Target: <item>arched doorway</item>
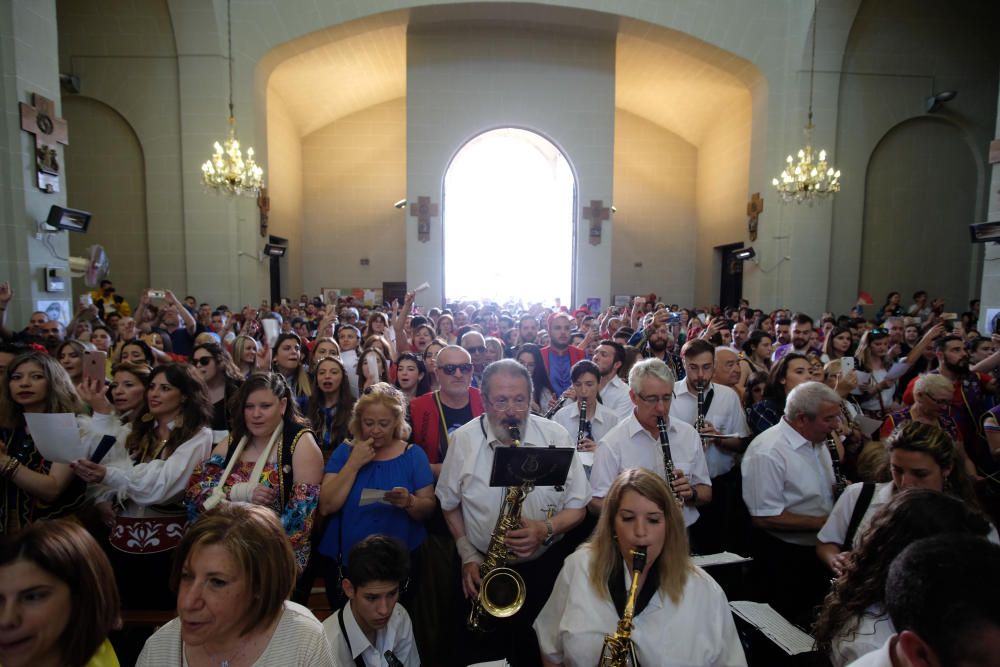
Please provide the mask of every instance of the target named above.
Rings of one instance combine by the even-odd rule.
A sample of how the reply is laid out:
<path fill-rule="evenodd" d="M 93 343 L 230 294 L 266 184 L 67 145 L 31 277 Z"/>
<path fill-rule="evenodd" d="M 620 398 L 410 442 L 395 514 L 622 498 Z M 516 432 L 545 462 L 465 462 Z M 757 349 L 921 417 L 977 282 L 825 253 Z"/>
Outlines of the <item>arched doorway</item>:
<path fill-rule="evenodd" d="M 572 290 L 576 180 L 568 161 L 558 147 L 537 133 L 515 128 L 502 128 L 480 134 L 465 144 L 454 157 L 445 175 L 444 206 L 445 298 L 449 302 L 467 299 L 552 304 L 571 304 Z"/>

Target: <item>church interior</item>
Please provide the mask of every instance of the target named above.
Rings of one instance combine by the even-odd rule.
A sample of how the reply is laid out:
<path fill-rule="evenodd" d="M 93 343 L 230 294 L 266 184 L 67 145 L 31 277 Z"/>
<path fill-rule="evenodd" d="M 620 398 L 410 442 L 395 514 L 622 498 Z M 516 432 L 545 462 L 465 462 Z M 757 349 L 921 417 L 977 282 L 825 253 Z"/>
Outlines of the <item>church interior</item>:
<path fill-rule="evenodd" d="M 756 307 L 844 312 L 858 295 L 930 289 L 960 312 L 967 300 L 994 293 L 991 247 L 969 244 L 965 225 L 997 218 L 1000 204 L 989 149 L 996 127 L 998 56 L 989 45 L 999 10 L 993 3 L 970 0 L 956 4 L 865 0 L 702 2 L 568 0 L 560 2 L 285 1 L 232 3 L 173 0 L 5 2 L 3 62 L 6 74 L 4 244 L 0 272 L 29 300 L 65 299 L 86 288 L 76 279 L 61 293 L 46 293 L 44 273 L 97 243 L 106 248 L 119 292 L 134 300 L 145 286 L 168 288 L 212 303 L 245 304 L 272 297 L 272 279 L 285 295 L 318 294 L 324 287 L 381 288 L 384 283 L 430 284 L 425 306 L 443 303 L 449 206 L 444 177 L 462 147 L 482 133 L 502 128 L 522 128 L 551 142 L 571 165 L 575 203 L 566 234 L 574 302 L 655 291 L 667 302 L 706 305 L 719 302 L 726 248 L 753 246 L 757 257 L 742 266 L 742 295 Z M 255 150 L 270 200 L 266 232 L 253 197 L 217 197 L 202 185 L 200 167 L 226 133 L 230 90 L 237 138 Z M 843 173 L 839 194 L 814 206 L 783 203 L 770 183 L 801 146 L 811 104 L 814 142 Z M 35 182 L 32 135 L 22 130 L 15 109 L 35 95 L 51 99 L 68 126 L 68 143 L 55 148 L 61 161 L 58 192 L 43 193 Z M 503 194 L 484 202 L 479 251 L 516 226 L 529 202 Z M 94 222 L 87 233 L 35 237 L 52 204 L 90 211 Z M 421 197 L 437 208 L 422 238 L 412 205 Z M 592 239 L 586 209 L 591 201 L 611 210 Z M 260 258 L 271 235 L 288 246 L 280 262 Z M 755 192 L 764 202 L 752 234 L 748 228 L 747 204 Z M 958 94 L 929 110 L 928 99 L 948 91 Z M 32 306 L 27 300 L 14 306 L 22 319 Z M 232 89 L 227 58 L 231 30 Z"/>

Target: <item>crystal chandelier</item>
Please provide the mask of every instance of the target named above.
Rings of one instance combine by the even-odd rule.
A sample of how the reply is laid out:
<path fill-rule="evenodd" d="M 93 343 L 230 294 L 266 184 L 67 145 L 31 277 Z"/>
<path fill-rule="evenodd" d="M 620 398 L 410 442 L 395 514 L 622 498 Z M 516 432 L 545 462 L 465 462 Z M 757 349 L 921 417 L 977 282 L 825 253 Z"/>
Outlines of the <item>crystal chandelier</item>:
<path fill-rule="evenodd" d="M 214 142 L 214 155 L 202 165 L 202 181 L 205 186 L 219 194 L 256 196 L 262 186 L 263 169 L 255 163 L 253 147 L 247 147 L 246 159 L 244 160 L 239 142 L 236 138 L 233 98 L 233 69 L 231 15 L 231 0 L 227 0 L 229 91 L 229 127 L 228 138 L 222 143 Z"/>
<path fill-rule="evenodd" d="M 828 164 L 826 151 L 821 149 L 816 155 L 812 146 L 813 114 L 813 99 L 816 44 L 816 30 L 818 3 L 814 3 L 814 12 L 812 24 L 812 45 L 808 117 L 804 132 L 806 145 L 797 152 L 797 163 L 791 155 L 787 156 L 785 168 L 778 177 L 771 180 L 783 202 L 807 202 L 811 205 L 815 200 L 828 197 L 840 191 L 840 180 L 841 172 Z"/>

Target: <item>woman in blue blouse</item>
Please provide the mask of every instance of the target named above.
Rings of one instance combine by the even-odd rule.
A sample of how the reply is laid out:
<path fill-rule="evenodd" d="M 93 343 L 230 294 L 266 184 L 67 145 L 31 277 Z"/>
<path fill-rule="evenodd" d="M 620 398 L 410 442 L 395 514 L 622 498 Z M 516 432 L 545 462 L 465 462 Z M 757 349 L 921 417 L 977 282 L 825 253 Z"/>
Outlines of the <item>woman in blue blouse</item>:
<path fill-rule="evenodd" d="M 339 568 L 347 564 L 347 555 L 354 544 L 371 534 L 377 533 L 398 538 L 407 545 L 412 554 L 424 541 L 426 534 L 423 522 L 432 512 L 436 502 L 433 492 L 433 476 L 423 449 L 406 442 L 410 429 L 405 420 L 406 405 L 402 392 L 387 383 L 381 382 L 366 389 L 354 407 L 350 430 L 355 439 L 335 449 L 326 467 L 320 495 L 320 511 L 330 517 L 319 551 L 328 559 L 325 575 L 326 582 L 339 582 Z M 326 590 L 332 609 L 342 606 L 338 586 L 328 584 Z M 383 494 L 373 502 L 361 504 L 362 490 L 380 490 Z"/>

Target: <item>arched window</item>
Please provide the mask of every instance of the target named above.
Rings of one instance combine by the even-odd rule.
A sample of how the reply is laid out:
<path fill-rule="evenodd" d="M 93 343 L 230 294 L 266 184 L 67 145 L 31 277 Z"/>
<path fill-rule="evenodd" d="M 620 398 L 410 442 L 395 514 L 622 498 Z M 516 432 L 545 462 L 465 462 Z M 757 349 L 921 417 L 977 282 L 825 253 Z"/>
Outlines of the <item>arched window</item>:
<path fill-rule="evenodd" d="M 449 302 L 465 299 L 489 299 L 499 302 L 514 301 L 571 304 L 573 267 L 575 179 L 567 159 L 554 144 L 536 133 L 516 128 L 503 128 L 483 133 L 466 143 L 454 157 L 445 175 L 444 215 L 445 296 Z"/>

